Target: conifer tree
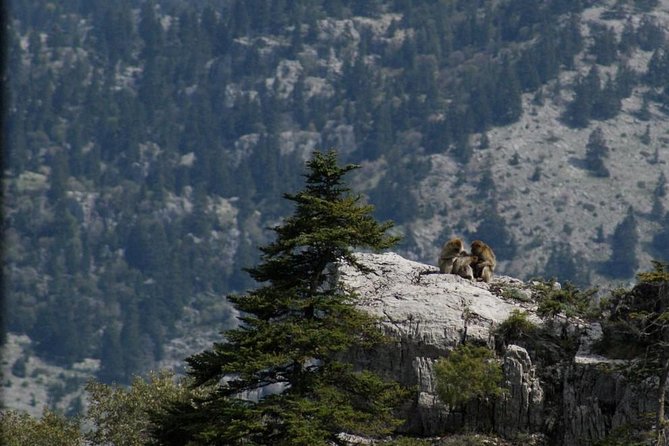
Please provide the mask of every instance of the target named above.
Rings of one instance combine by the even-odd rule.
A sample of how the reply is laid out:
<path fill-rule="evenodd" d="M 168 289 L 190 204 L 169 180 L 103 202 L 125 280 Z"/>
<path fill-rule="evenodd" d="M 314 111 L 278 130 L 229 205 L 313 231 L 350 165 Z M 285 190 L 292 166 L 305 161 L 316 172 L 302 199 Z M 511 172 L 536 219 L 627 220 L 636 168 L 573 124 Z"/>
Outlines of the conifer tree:
<path fill-rule="evenodd" d="M 603 158 L 608 156 L 610 150 L 604 137 L 602 129 L 598 127 L 589 135 L 589 139 L 586 148 L 586 155 L 585 160 L 586 166 L 596 177 L 609 177 L 610 175 L 608 168 L 604 165 Z"/>
<path fill-rule="evenodd" d="M 260 265 L 247 270 L 256 281 L 264 285 L 246 294 L 229 297 L 241 315 L 241 327 L 226 332 L 224 342 L 214 344 L 211 349 L 188 358 L 189 372 L 196 388 L 212 390 L 195 401 L 171 407 L 166 416 L 156 417 L 155 435 L 164 444 L 323 445 L 337 442 L 337 433 L 344 432 L 375 435 L 388 433 L 396 424 L 390 408 L 404 393 L 397 384 L 385 382 L 372 373 L 355 371 L 339 358 L 349 349 L 370 347 L 382 338 L 371 317 L 355 308 L 355 295 L 338 285 L 333 266 L 339 261 L 358 266 L 351 248 L 384 249 L 396 244 L 397 238 L 386 234 L 392 223 L 378 223 L 371 216 L 372 206 L 361 204 L 359 195 L 353 195 L 342 181 L 344 175 L 358 166 L 352 165 L 338 166 L 335 152 L 317 153 L 307 163 L 306 188 L 300 192 L 283 196 L 297 205 L 294 214 L 274 229 L 277 236 L 275 241 L 260 249 L 262 253 Z"/>
<path fill-rule="evenodd" d="M 610 260 L 604 264 L 603 273 L 611 277 L 625 278 L 632 277 L 638 266 L 638 260 L 636 254 L 636 250 L 639 240 L 636 219 L 634 215 L 634 209 L 630 206 L 626 216 L 615 228 L 611 241 L 611 246 L 612 250 Z"/>
<path fill-rule="evenodd" d="M 667 182 L 666 177 L 663 172 L 662 172 L 658 178 L 657 184 L 654 190 L 653 195 L 653 203 L 651 213 L 651 217 L 656 220 L 660 222 L 665 213 L 664 207 L 662 199 L 666 195 L 667 191 Z"/>
<path fill-rule="evenodd" d="M 563 282 L 567 281 L 575 284 L 579 286 L 587 285 L 589 278 L 587 272 L 583 267 L 585 260 L 579 255 L 575 255 L 569 243 L 565 242 L 553 243 L 550 254 L 543 271 L 544 277 L 549 278 L 555 278 Z"/>
<path fill-rule="evenodd" d="M 603 65 L 609 65 L 616 61 L 617 49 L 618 44 L 616 40 L 616 35 L 614 30 L 612 27 L 600 26 L 596 26 L 592 29 L 594 40 L 594 42 L 591 48 L 591 52 L 595 55 L 597 63 Z"/>

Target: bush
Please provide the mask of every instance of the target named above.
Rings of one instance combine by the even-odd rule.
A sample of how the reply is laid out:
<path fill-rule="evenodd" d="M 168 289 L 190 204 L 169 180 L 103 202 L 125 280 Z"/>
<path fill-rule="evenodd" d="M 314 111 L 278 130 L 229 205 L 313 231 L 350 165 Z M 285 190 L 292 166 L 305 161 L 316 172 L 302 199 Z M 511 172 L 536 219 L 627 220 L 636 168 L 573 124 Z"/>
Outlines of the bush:
<path fill-rule="evenodd" d="M 485 399 L 501 395 L 503 391 L 501 385 L 503 378 L 501 365 L 496 359 L 493 352 L 485 347 L 479 347 L 462 344 L 452 351 L 448 357 L 439 359 L 435 365 L 435 372 L 437 383 L 437 392 L 442 401 L 452 406 L 464 403 L 474 398 Z"/>
<path fill-rule="evenodd" d="M 527 313 L 516 309 L 512 311 L 511 315 L 506 320 L 500 324 L 495 333 L 504 343 L 510 343 L 527 337 L 531 337 L 537 330 L 537 325 L 530 321 Z"/>
<path fill-rule="evenodd" d="M 510 288 L 504 288 L 501 293 L 503 298 L 521 302 L 530 302 L 533 300 L 519 288 L 512 287 Z"/>
<path fill-rule="evenodd" d="M 535 285 L 534 289 L 537 294 L 538 302 L 537 314 L 543 318 L 548 317 L 553 318 L 560 314 L 562 314 L 568 318 L 579 316 L 582 317 L 588 317 L 592 315 L 593 309 L 593 295 L 598 291 L 594 289 L 582 291 L 568 281 L 563 287 L 555 287 L 551 282 L 544 282 Z"/>

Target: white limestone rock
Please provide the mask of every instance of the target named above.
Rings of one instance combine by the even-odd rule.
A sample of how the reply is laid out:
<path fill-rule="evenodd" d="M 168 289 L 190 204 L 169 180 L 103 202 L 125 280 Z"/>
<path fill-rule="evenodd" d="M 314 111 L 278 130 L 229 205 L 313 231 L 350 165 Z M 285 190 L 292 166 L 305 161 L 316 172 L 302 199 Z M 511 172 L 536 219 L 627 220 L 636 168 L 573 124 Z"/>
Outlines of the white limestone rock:
<path fill-rule="evenodd" d="M 344 284 L 360 295 L 360 306 L 371 314 L 379 317 L 388 331 L 399 339 L 405 339 L 445 354 L 464 340 L 491 345 L 491 331 L 497 325 L 507 319 L 513 310 L 520 306 L 503 300 L 490 292 L 490 286 L 482 282 L 475 282 L 450 274 L 438 274 L 438 267 L 407 260 L 393 252 L 381 254 L 359 253 L 358 260 L 370 270 L 363 273 L 348 265 L 340 269 L 340 278 Z"/>

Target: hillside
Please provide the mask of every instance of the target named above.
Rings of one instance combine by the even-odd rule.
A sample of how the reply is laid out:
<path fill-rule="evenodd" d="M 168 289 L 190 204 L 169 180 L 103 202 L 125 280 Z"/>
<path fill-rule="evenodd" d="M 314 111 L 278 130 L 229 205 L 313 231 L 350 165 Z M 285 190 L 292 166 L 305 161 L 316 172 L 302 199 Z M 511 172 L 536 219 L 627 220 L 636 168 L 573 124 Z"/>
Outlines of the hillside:
<path fill-rule="evenodd" d="M 486 240 L 499 255 L 499 272 L 524 279 L 541 276 L 606 288 L 630 280 L 654 258 L 669 260 L 669 197 L 666 193 L 669 103 L 668 1 L 559 0 L 545 1 L 338 1 L 218 0 L 190 2 L 177 0 L 39 1 L 10 4 L 4 199 L 8 329 L 30 347 L 3 366 L 10 371 L 17 359 L 35 357 L 66 369 L 93 359 L 98 380 L 128 383 L 134 374 L 177 361 L 204 342 L 202 333 L 215 333 L 236 323 L 223 295 L 253 286 L 243 269 L 257 263 L 257 246 L 266 242 L 271 228 L 289 213 L 280 196 L 299 188 L 305 160 L 314 149 L 336 147 L 344 160 L 364 166 L 352 183 L 375 206 L 378 219 L 393 219 L 404 238 L 398 252 L 408 258 L 434 264 L 441 244 L 453 235 Z"/>
<path fill-rule="evenodd" d="M 575 128 L 565 123 L 564 114 L 575 93 L 569 87 L 577 76 L 586 76 L 596 59 L 591 54 L 581 53 L 576 59 L 572 70 L 566 70 L 536 92 L 523 94 L 523 116 L 514 124 L 487 130 L 488 149 L 475 151 L 471 162 L 463 167 L 447 156 L 433 155 L 431 172 L 420 184 L 419 193 L 425 203 L 435 208 L 436 216 L 429 218 L 419 218 L 412 226 L 418 234 L 418 257 L 427 260 L 437 257 L 439 248 L 433 242 L 443 234 L 448 221 L 451 228 L 474 232 L 482 212 L 487 212 L 485 204 L 477 200 L 481 190 L 464 188 L 463 199 L 454 201 L 439 199 L 458 187 L 460 170 L 465 177 L 481 178 L 481 172 L 490 169 L 495 184 L 499 212 L 515 240 L 519 241 L 519 255 L 503 264 L 502 269 L 512 275 L 526 278 L 531 276 L 564 277 L 567 272 L 548 262 L 552 255 L 568 247 L 564 255 L 573 256 L 584 275 L 566 278 L 604 287 L 625 281 L 631 277 L 603 273 L 612 254 L 613 234 L 631 206 L 637 218 L 639 242 L 634 248 L 640 265 L 650 265 L 651 259 L 665 259 L 669 248 L 665 237 L 658 243 L 657 233 L 665 232 L 669 221 L 654 208 L 659 200 L 663 210 L 667 208 L 667 194 L 657 197 L 657 186 L 665 184 L 669 169 L 666 158 L 669 151 L 668 117 L 662 105 L 648 101 L 648 115 L 640 117 L 639 112 L 654 89 L 642 83 L 633 88 L 630 96 L 622 99 L 620 113 L 608 120 L 592 120 L 585 128 Z M 610 176 L 605 178 L 594 177 L 583 165 L 589 137 L 596 128 L 600 128 L 611 153 L 606 161 Z M 582 18 L 591 28 L 595 24 L 613 28 L 619 40 L 628 18 L 610 18 L 610 10 L 601 4 L 583 11 Z M 638 50 L 624 56 L 624 63 L 638 73 L 646 72 L 653 52 Z M 655 11 L 658 23 L 669 23 L 669 2 L 662 2 Z M 602 76 L 614 76 L 619 68 L 601 66 Z M 474 135 L 472 144 L 477 145 L 480 135 Z M 458 228 L 458 222 L 467 222 Z M 474 206 L 463 205 L 468 201 Z"/>

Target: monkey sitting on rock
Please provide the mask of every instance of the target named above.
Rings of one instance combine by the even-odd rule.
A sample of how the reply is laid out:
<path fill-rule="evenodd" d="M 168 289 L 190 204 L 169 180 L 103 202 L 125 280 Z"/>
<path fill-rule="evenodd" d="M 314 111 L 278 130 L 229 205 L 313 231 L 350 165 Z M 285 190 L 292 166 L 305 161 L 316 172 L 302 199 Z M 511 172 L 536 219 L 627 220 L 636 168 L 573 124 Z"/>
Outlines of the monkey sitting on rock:
<path fill-rule="evenodd" d="M 474 272 L 474 276 L 477 280 L 481 280 L 487 283 L 491 281 L 496 264 L 496 258 L 492 249 L 481 240 L 475 240 L 471 245 L 471 249 L 472 255 L 477 257 L 477 260 L 473 267 Z"/>
<path fill-rule="evenodd" d="M 438 262 L 440 273 L 452 273 L 453 267 L 455 260 L 461 253 L 465 252 L 464 244 L 462 240 L 456 237 L 450 240 L 444 244 L 441 250 Z"/>
<path fill-rule="evenodd" d="M 492 278 L 496 262 L 495 254 L 489 246 L 480 240 L 475 240 L 471 245 L 471 253 L 467 253 L 464 248 L 464 244 L 461 239 L 456 237 L 450 240 L 443 245 L 438 262 L 440 273 L 444 273 L 455 274 L 467 279 L 483 281 L 489 283 Z"/>

